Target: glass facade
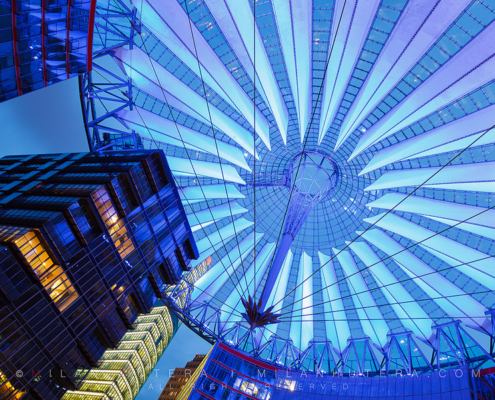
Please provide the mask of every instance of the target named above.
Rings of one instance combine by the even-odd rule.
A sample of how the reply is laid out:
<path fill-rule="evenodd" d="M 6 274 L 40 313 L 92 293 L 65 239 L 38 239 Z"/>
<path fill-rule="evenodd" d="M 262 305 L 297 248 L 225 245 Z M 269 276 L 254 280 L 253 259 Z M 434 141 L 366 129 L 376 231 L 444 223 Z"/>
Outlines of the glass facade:
<path fill-rule="evenodd" d="M 193 376 L 197 368 L 201 368 L 201 364 L 207 355 L 197 354 L 194 359 L 186 363 L 185 367 L 179 368 L 175 368 L 158 399 L 159 400 L 176 400 L 179 394 L 185 386 L 189 381 L 194 380 Z"/>
<path fill-rule="evenodd" d="M 91 153 L 23 156 L 10 156 L 0 159 L 0 333 L 0 368 L 5 398 L 32 398 L 33 391 L 46 400 L 60 398 L 67 389 L 75 390 L 96 380 L 106 381 L 127 365 L 130 378 L 138 373 L 130 367 L 138 364 L 147 366 L 125 389 L 122 382 L 112 384 L 128 398 L 135 395 L 168 343 L 178 323 L 164 307 L 153 308 L 164 287 L 178 283 L 184 271 L 197 279 L 204 272 L 201 264 L 192 270 L 191 261 L 197 257 L 197 249 L 166 160 L 161 152 L 142 151 L 131 154 L 118 153 L 101 155 Z M 115 352 L 110 348 L 148 354 L 148 360 L 142 361 L 114 358 Z M 142 343 L 133 349 L 131 337 Z"/>
<path fill-rule="evenodd" d="M 154 306 L 148 314 L 139 316 L 136 320 L 134 329 L 126 333 L 120 342 L 117 348 L 106 350 L 99 362 L 98 368 L 93 368 L 88 372 L 82 370 L 78 372 L 85 376 L 77 391 L 69 391 L 63 396 L 63 400 L 105 399 L 109 398 L 129 400 L 134 399 L 150 374 L 179 327 L 179 322 L 175 316 L 171 315 L 167 308 L 163 306 Z"/>
<path fill-rule="evenodd" d="M 489 400 L 493 398 L 493 369 L 474 370 L 463 367 L 448 370 L 442 369 L 424 374 L 415 372 L 397 371 L 392 375 L 383 374 L 371 378 L 367 373 L 323 373 L 317 374 L 305 371 L 291 371 L 261 362 L 241 351 L 232 349 L 222 344 L 217 344 L 210 353 L 207 360 L 193 375 L 192 384 L 182 390 L 177 398 L 181 400 L 190 399 L 200 400 L 215 399 L 221 400 L 236 399 L 285 399 L 306 399 L 317 400 L 324 399 L 347 400 L 368 399 L 372 400 L 385 399 L 401 400 L 411 399 L 418 400 L 422 399 L 433 400 L 439 399 L 460 400 L 476 398 Z"/>
<path fill-rule="evenodd" d="M 0 16 L 1 20 L 0 33 L 0 101 L 7 100 L 86 72 L 91 69 L 92 47 L 92 40 L 94 25 L 94 14 L 96 6 L 96 0 L 79 0 L 75 1 L 61 0 L 14 0 L 1 2 L 0 7 Z"/>

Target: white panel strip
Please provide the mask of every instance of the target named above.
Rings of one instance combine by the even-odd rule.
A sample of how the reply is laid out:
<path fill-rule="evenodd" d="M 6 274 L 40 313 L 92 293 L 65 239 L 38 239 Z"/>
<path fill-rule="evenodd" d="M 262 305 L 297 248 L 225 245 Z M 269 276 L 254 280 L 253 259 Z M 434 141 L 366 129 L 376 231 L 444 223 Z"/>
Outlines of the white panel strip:
<path fill-rule="evenodd" d="M 366 191 L 411 186 L 419 186 L 431 188 L 486 192 L 495 192 L 495 162 L 485 162 L 479 163 L 448 166 L 441 169 L 441 167 L 421 168 L 402 170 L 395 170 L 384 174 L 376 181 L 365 189 Z"/>
<path fill-rule="evenodd" d="M 346 242 L 352 250 L 362 261 L 368 267 L 368 271 L 372 273 L 386 298 L 405 327 L 413 332 L 416 336 L 425 341 L 432 343 L 434 336 L 431 327 L 433 321 L 409 293 L 399 282 L 369 245 L 365 242 Z"/>
<path fill-rule="evenodd" d="M 369 207 L 408 212 L 423 215 L 449 225 L 456 225 L 457 228 L 472 232 L 495 240 L 495 210 L 479 207 L 415 196 L 409 196 L 399 193 L 387 193 L 382 197 L 366 205 Z M 460 223 L 458 222 L 468 220 Z"/>
<path fill-rule="evenodd" d="M 469 146 L 474 142 L 473 147 L 495 142 L 495 129 L 485 132 L 495 124 L 495 104 L 481 110 L 426 132 L 383 149 L 374 155 L 372 159 L 360 173 L 359 175 L 369 172 L 381 167 L 398 161 L 458 150 L 462 150 Z"/>
<path fill-rule="evenodd" d="M 289 249 L 284 261 L 279 277 L 271 292 L 270 296 L 265 309 L 271 307 L 269 306 L 276 305 L 272 311 L 273 313 L 277 313 L 282 308 L 283 304 L 282 300 L 285 296 L 287 292 L 287 286 L 292 266 L 293 254 L 291 250 Z"/>
<path fill-rule="evenodd" d="M 208 226 L 221 219 L 248 212 L 246 208 L 242 207 L 235 201 L 227 203 L 222 204 L 212 207 L 210 207 L 204 210 L 193 212 L 187 215 L 191 228 L 193 232 L 204 228 Z"/>
<path fill-rule="evenodd" d="M 184 204 L 205 201 L 208 199 L 235 199 L 246 198 L 243 194 L 239 192 L 237 188 L 232 184 L 216 184 L 212 185 L 207 185 L 183 187 L 178 189 Z"/>
<path fill-rule="evenodd" d="M 209 153 L 224 159 L 246 170 L 251 171 L 247 163 L 242 151 L 238 148 L 179 124 L 148 111 L 134 106 L 134 110 L 122 110 L 118 111 L 117 116 L 144 137 L 174 145 L 181 148 L 185 147 L 191 149 Z"/>
<path fill-rule="evenodd" d="M 407 250 L 384 232 L 377 229 L 372 229 L 365 232 L 356 232 L 392 258 L 415 283 L 429 296 L 454 320 L 460 320 L 470 327 L 486 331 L 491 332 L 491 324 L 484 315 L 485 311 L 485 307 L 469 295 L 455 285 Z"/>
<path fill-rule="evenodd" d="M 235 168 L 230 165 L 221 165 L 214 163 L 196 160 L 188 160 L 180 158 L 168 156 L 167 159 L 169 165 L 175 177 L 176 176 L 209 177 L 222 180 L 243 184 L 245 183 L 238 173 Z"/>
<path fill-rule="evenodd" d="M 197 260 L 192 260 L 192 266 L 195 266 L 219 249 L 231 239 L 234 235 L 238 234 L 247 228 L 252 226 L 253 222 L 249 221 L 244 218 L 239 218 L 233 222 L 208 235 L 204 238 L 196 242 L 200 256 Z"/>
<path fill-rule="evenodd" d="M 352 154 L 350 159 L 355 157 L 367 148 L 378 141 L 383 139 L 417 121 L 492 80 L 495 67 L 495 59 L 492 47 L 486 45 L 495 34 L 495 23 L 487 27 L 465 47 L 462 49 L 401 102 L 400 106 L 395 107 L 381 118 L 364 133 Z"/>
<path fill-rule="evenodd" d="M 309 341 L 314 338 L 313 325 L 313 277 L 309 278 L 313 272 L 312 258 L 303 251 L 300 260 L 297 284 L 298 286 L 295 291 L 294 303 L 292 315 L 292 319 L 290 329 L 290 337 L 293 341 L 294 346 L 300 349 L 304 349 L 309 345 Z"/>
<path fill-rule="evenodd" d="M 197 75 L 201 77 L 198 62 L 198 58 L 202 68 L 201 72 L 206 83 L 243 115 L 250 124 L 254 126 L 254 115 L 256 115 L 256 131 L 270 149 L 269 136 L 269 124 L 263 114 L 256 108 L 247 94 L 240 86 L 192 22 L 190 23 L 188 16 L 180 5 L 178 1 L 149 0 L 144 2 L 140 0 L 133 0 L 133 3 L 140 12 L 141 19 L 163 43 Z M 194 40 L 191 32 L 191 28 L 194 34 Z"/>
<path fill-rule="evenodd" d="M 357 267 L 352 256 L 348 251 L 335 249 L 333 250 L 346 276 L 349 289 L 352 295 L 353 301 L 356 307 L 356 311 L 359 317 L 364 333 L 369 336 L 374 343 L 383 347 L 387 342 L 387 334 L 389 330 L 388 326 L 375 302 L 374 298 L 371 294 L 367 285 Z"/>
<path fill-rule="evenodd" d="M 351 133 L 355 131 L 368 115 L 418 61 L 444 31 L 449 27 L 472 0 L 458 0 L 454 2 L 447 0 L 415 0 L 408 3 L 380 55 L 374 64 L 367 78 L 347 114 L 343 122 L 337 148 Z"/>
<path fill-rule="evenodd" d="M 246 299 L 249 293 L 252 296 L 254 292 L 258 287 L 265 273 L 275 249 L 275 243 L 267 243 L 256 255 L 256 265 L 253 261 L 244 275 L 239 281 L 239 292 L 235 290 L 232 291 L 225 301 L 221 309 L 222 315 L 221 321 L 227 321 L 231 319 L 235 321 L 239 321 L 239 316 L 233 313 L 233 309 L 239 309 L 239 311 L 244 312 L 245 311 L 241 303 L 241 298 L 239 293 L 245 293 Z M 255 270 L 256 272 L 256 289 L 254 284 Z M 246 283 L 247 282 L 248 287 L 246 290 Z M 228 324 L 225 328 L 229 328 Z"/>
<path fill-rule="evenodd" d="M 494 263 L 492 258 L 486 254 L 441 235 L 413 223 L 392 213 L 386 214 L 382 214 L 363 220 L 366 222 L 398 234 L 415 242 L 423 242 L 419 245 L 427 250 L 438 256 L 444 261 L 453 266 L 466 275 L 492 290 L 495 290 L 495 272 L 493 268 Z"/>
<path fill-rule="evenodd" d="M 355 0 L 353 1 L 347 1 L 336 38 L 332 36 L 330 43 L 331 52 L 330 65 L 326 72 L 324 88 L 322 100 L 321 113 L 318 142 L 320 144 L 334 119 L 346 89 L 355 67 L 363 45 L 367 37 L 373 18 L 380 3 L 380 0 Z M 333 24 L 339 24 L 340 14 L 336 12 Z M 335 38 L 335 43 L 332 50 L 333 39 Z"/>
<path fill-rule="evenodd" d="M 253 27 L 255 27 L 253 14 L 248 0 L 205 0 L 206 4 L 248 75 L 252 81 L 256 70 L 256 89 L 260 91 L 266 99 L 285 144 L 286 140 L 288 121 L 288 111 L 274 74 L 259 31 L 253 32 Z"/>
<path fill-rule="evenodd" d="M 195 287 L 199 289 L 193 291 L 192 298 L 195 303 L 211 300 L 222 287 L 228 282 L 232 283 L 236 285 L 242 277 L 242 271 L 236 271 L 241 264 L 241 259 L 243 260 L 253 248 L 255 244 L 253 231 L 238 244 L 231 249 L 228 254 L 219 261 L 204 275 L 196 282 Z M 256 234 L 256 244 L 263 236 L 263 234 Z"/>
<path fill-rule="evenodd" d="M 332 343 L 335 349 L 340 353 L 344 350 L 347 345 L 347 340 L 350 336 L 350 330 L 339 286 L 331 256 L 318 252 L 319 259 L 320 263 L 322 284 L 323 291 L 322 292 L 324 304 L 326 333 L 328 338 Z"/>
<path fill-rule="evenodd" d="M 312 2 L 308 1 L 286 0 L 272 0 L 273 9 L 276 20 L 288 75 L 293 95 L 298 118 L 301 142 L 303 142 L 312 109 L 312 35 Z"/>
<path fill-rule="evenodd" d="M 114 57 L 122 62 L 128 76 L 131 77 L 133 85 L 162 101 L 167 102 L 178 109 L 195 117 L 199 114 L 203 121 L 210 122 L 210 113 L 213 124 L 253 155 L 253 141 L 252 134 L 217 108 L 210 102 L 208 107 L 205 99 L 155 61 L 150 59 L 143 51 L 138 48 L 131 50 L 120 48 L 114 52 Z"/>

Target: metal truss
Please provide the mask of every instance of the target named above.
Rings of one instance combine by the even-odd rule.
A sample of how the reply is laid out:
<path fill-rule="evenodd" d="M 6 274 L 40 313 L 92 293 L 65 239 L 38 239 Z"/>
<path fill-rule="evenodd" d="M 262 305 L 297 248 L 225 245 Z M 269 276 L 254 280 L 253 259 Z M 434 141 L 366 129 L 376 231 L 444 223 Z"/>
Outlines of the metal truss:
<path fill-rule="evenodd" d="M 116 113 L 123 109 L 133 110 L 132 80 L 123 73 L 119 73 L 119 67 L 111 57 L 112 52 L 121 47 L 133 48 L 135 35 L 141 33 L 141 27 L 136 17 L 136 9 L 124 0 L 98 0 L 96 8 L 95 17 L 92 70 L 79 76 L 79 88 L 85 126 L 89 145 L 91 151 L 127 150 L 143 148 L 142 141 L 139 135 L 128 127 L 116 117 Z"/>
<path fill-rule="evenodd" d="M 492 334 L 484 333 L 490 345 L 484 346 L 457 321 L 435 326 L 435 334 L 430 343 L 420 342 L 411 332 L 393 333 L 384 348 L 377 347 L 369 338 L 351 339 L 341 352 L 329 341 L 311 341 L 306 349 L 300 349 L 294 346 L 291 340 L 272 335 L 266 338 L 261 329 L 249 330 L 243 322 L 226 325 L 221 322 L 221 310 L 208 301 L 199 305 L 191 301 L 191 294 L 195 287 L 184 279 L 171 290 L 164 293 L 163 298 L 170 309 L 185 324 L 210 343 L 220 341 L 234 348 L 247 351 L 257 358 L 281 368 L 347 375 L 383 376 L 420 373 L 446 368 L 463 367 L 479 369 L 489 362 L 495 363 L 493 356 L 495 348 L 495 310 L 488 311 L 492 322 Z M 123 72 L 111 56 L 113 51 L 121 47 L 133 49 L 135 36 L 141 33 L 141 27 L 136 17 L 136 11 L 127 0 L 97 0 L 93 46 L 92 70 L 79 77 L 81 103 L 90 151 L 128 150 L 143 149 L 144 143 L 140 136 L 116 116 L 118 111 L 133 108 L 133 87 L 131 79 Z M 293 209 L 289 214 L 295 218 L 291 223 L 293 233 L 297 231 L 305 217 L 307 209 L 314 205 L 309 199 L 301 199 L 299 206 L 292 202 Z M 256 176 L 256 186 L 291 186 L 288 175 L 275 176 Z M 246 179 L 246 186 L 254 186 L 254 178 Z"/>
<path fill-rule="evenodd" d="M 245 322 L 232 323 L 228 326 L 221 323 L 221 310 L 209 302 L 198 304 L 192 301 L 191 295 L 195 287 L 183 278 L 173 289 L 163 293 L 164 299 L 173 312 L 186 324 L 211 343 L 218 341 L 222 342 L 233 348 L 249 352 L 253 357 L 282 369 L 301 370 L 344 376 L 387 376 L 412 375 L 452 368 L 467 368 L 476 370 L 486 366 L 487 361 L 495 363 L 493 351 L 494 336 L 486 333 L 476 333 L 476 338 L 459 320 L 434 326 L 435 334 L 428 343 L 418 340 L 411 331 L 389 334 L 387 344 L 382 348 L 376 345 L 367 337 L 348 340 L 347 346 L 340 352 L 328 341 L 311 341 L 306 349 L 299 349 L 293 345 L 292 340 L 279 337 L 273 334 L 269 336 L 260 329 L 250 330 Z M 490 342 L 490 348 L 483 346 L 477 338 L 479 335 Z M 488 314 L 492 316 L 492 324 L 495 324 L 493 317 L 495 310 L 491 310 Z"/>

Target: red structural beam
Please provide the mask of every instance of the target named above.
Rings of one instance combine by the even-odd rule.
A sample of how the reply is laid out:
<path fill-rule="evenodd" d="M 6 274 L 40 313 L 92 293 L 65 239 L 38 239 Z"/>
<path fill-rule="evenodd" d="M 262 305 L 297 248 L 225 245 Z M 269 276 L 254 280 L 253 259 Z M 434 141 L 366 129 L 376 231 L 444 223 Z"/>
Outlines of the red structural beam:
<path fill-rule="evenodd" d="M 14 61 L 16 77 L 18 91 L 18 95 L 21 96 L 22 94 L 20 76 L 20 74 L 18 56 L 17 39 L 16 28 L 15 7 L 16 9 L 16 0 L 11 0 L 12 25 L 13 48 L 14 54 Z"/>
<path fill-rule="evenodd" d="M 224 350 L 232 354 L 233 354 L 242 359 L 253 364 L 268 370 L 276 372 L 280 369 L 278 368 L 260 361 L 256 360 L 251 357 L 231 348 L 223 343 L 219 343 L 219 347 Z"/>
<path fill-rule="evenodd" d="M 237 393 L 250 399 L 257 400 L 259 400 L 257 398 L 248 394 L 244 392 L 227 385 L 219 380 L 205 373 L 204 374 L 204 375 L 218 384 L 222 386 L 226 387 L 232 391 L 236 392 Z"/>
<path fill-rule="evenodd" d="M 70 75 L 70 63 L 69 65 L 70 57 L 69 45 L 70 33 L 70 21 L 71 5 L 71 1 L 69 0 L 67 3 L 67 10 L 66 29 L 67 33 L 66 38 L 66 61 L 67 79 L 69 79 Z"/>
<path fill-rule="evenodd" d="M 258 380 L 251 377 L 247 375 L 243 374 L 238 371 L 228 367 L 222 363 L 218 361 L 213 359 L 212 361 L 218 365 L 232 372 L 235 372 L 236 374 L 253 381 L 260 384 L 270 387 L 272 387 L 272 385 Z"/>
<path fill-rule="evenodd" d="M 87 44 L 87 70 L 88 72 L 92 70 L 92 57 L 94 26 L 95 20 L 96 4 L 97 0 L 91 0 L 90 8 L 89 21 L 88 29 Z"/>
<path fill-rule="evenodd" d="M 44 85 L 46 88 L 47 84 L 47 80 L 46 59 L 46 45 L 45 34 L 46 36 L 45 27 L 45 14 L 46 0 L 42 0 L 42 32 L 41 30 L 42 36 L 42 51 L 43 69 L 43 73 Z"/>
<path fill-rule="evenodd" d="M 197 392 L 201 394 L 203 396 L 210 400 L 215 400 L 215 399 L 202 391 L 198 389 Z"/>

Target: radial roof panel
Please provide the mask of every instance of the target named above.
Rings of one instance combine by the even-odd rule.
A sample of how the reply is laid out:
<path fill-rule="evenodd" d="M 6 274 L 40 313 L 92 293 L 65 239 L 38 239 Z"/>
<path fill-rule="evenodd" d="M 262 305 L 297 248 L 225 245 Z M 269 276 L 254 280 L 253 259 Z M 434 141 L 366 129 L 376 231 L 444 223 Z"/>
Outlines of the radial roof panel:
<path fill-rule="evenodd" d="M 495 77 L 494 58 L 495 0 L 382 0 L 370 1 L 312 0 L 233 0 L 135 0 L 138 29 L 132 43 L 111 53 L 126 74 L 132 91 L 133 110 L 121 110 L 113 116 L 150 144 L 163 148 L 168 157 L 203 258 L 211 255 L 213 267 L 198 283 L 185 317 L 215 337 L 259 356 L 274 346 L 273 361 L 295 367 L 304 367 L 310 348 L 322 343 L 339 357 L 358 340 L 366 340 L 369 358 L 386 352 L 393 335 L 414 335 L 427 345 L 434 345 L 434 332 L 441 324 L 460 323 L 487 334 L 491 324 L 485 314 L 493 308 L 494 201 L 495 140 L 494 131 Z M 204 307 L 205 320 L 195 311 Z"/>

